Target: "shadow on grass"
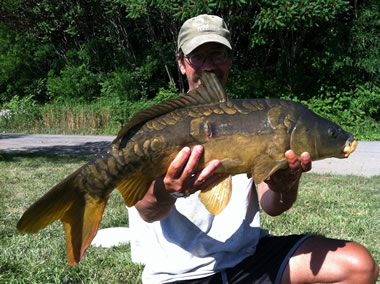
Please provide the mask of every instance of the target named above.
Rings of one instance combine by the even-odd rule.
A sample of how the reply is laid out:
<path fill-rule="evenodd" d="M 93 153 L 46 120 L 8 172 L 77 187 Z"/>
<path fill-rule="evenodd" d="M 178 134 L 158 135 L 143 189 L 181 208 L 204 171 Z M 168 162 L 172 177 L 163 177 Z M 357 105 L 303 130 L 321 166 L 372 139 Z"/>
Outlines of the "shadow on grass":
<path fill-rule="evenodd" d="M 16 274 L 21 275 L 23 272 L 23 268 L 22 266 L 18 264 L 12 263 L 8 262 L 10 263 L 2 263 L 0 266 L 0 274 L 4 275 L 9 274 Z"/>

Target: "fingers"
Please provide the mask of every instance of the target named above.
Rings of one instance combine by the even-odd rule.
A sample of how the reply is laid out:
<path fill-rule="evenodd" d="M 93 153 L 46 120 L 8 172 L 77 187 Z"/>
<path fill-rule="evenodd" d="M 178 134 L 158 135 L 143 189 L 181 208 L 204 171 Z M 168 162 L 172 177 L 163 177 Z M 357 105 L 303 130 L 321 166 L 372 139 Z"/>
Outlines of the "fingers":
<path fill-rule="evenodd" d="M 197 167 L 200 159 L 203 152 L 203 147 L 197 144 L 191 152 L 190 147 L 185 147 L 181 150 L 173 161 L 169 166 L 166 176 L 171 179 L 179 179 L 183 180 L 191 176 Z"/>
<path fill-rule="evenodd" d="M 185 180 L 192 176 L 196 170 L 203 153 L 203 147 L 199 145 L 196 145 L 191 152 L 190 156 L 182 173 L 181 177 L 184 181 Z"/>
<path fill-rule="evenodd" d="M 204 169 L 198 174 L 196 182 L 198 183 L 196 184 L 200 184 L 204 182 L 206 178 L 210 177 L 213 173 L 214 171 L 220 164 L 221 163 L 220 160 L 211 160 Z"/>
<path fill-rule="evenodd" d="M 311 158 L 309 153 L 307 152 L 303 152 L 300 157 L 301 158 L 298 158 L 293 150 L 287 150 L 285 154 L 286 159 L 287 159 L 290 170 L 295 171 L 299 170 L 302 172 L 306 172 L 310 170 L 311 168 Z"/>
<path fill-rule="evenodd" d="M 302 152 L 300 159 L 301 157 L 301 165 L 303 169 L 304 172 L 310 171 L 312 167 L 312 163 L 310 154 L 308 152 L 304 152 L 303 154 Z"/>
<path fill-rule="evenodd" d="M 285 157 L 288 161 L 288 164 L 290 168 L 297 168 L 300 164 L 298 158 L 293 150 L 289 150 L 285 152 Z"/>
<path fill-rule="evenodd" d="M 203 147 L 200 145 L 196 145 L 191 151 L 189 147 L 184 147 L 169 166 L 167 173 L 164 178 L 164 186 L 167 191 L 176 193 L 175 196 L 188 195 L 193 193 L 217 181 L 222 176 L 213 173 L 220 164 L 220 160 L 213 160 L 208 163 L 204 169 L 199 172 L 195 173 L 203 153 Z"/>
<path fill-rule="evenodd" d="M 178 154 L 169 166 L 167 172 L 166 177 L 173 179 L 179 178 L 178 177 L 182 174 L 184 166 L 186 165 L 186 163 L 190 156 L 191 152 L 189 147 L 184 147 Z"/>
<path fill-rule="evenodd" d="M 194 183 L 195 191 L 200 190 L 207 188 L 212 185 L 213 185 L 227 177 L 229 175 L 227 175 L 223 173 L 214 173 L 217 167 L 221 164 L 221 160 L 213 160 L 208 163 L 208 164 L 200 173 L 196 175 L 196 179 Z"/>

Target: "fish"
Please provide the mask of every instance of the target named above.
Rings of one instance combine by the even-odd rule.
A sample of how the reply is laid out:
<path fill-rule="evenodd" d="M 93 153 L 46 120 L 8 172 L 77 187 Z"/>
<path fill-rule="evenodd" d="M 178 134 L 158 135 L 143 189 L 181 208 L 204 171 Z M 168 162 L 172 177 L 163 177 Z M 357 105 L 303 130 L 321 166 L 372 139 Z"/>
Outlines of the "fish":
<path fill-rule="evenodd" d="M 214 73 L 204 72 L 201 76 L 201 83 L 199 87 L 174 99 L 168 100 L 137 113 L 131 119 L 120 131 L 108 150 L 75 171 L 55 186 L 27 209 L 17 223 L 17 229 L 22 232 L 36 233 L 57 220 L 61 220 L 66 234 L 66 254 L 69 265 L 76 265 L 82 258 L 98 230 L 107 202 L 112 191 L 117 188 L 123 197 L 126 205 L 130 207 L 143 198 L 153 181 L 166 173 L 169 165 L 184 146 L 204 145 L 204 152 L 198 167 L 200 171 L 210 160 L 217 159 L 222 162 L 214 172 L 224 173 L 228 176 L 217 185 L 203 190 L 199 195 L 199 199 L 211 213 L 218 214 L 226 207 L 231 195 L 231 176 L 245 172 L 257 185 L 279 170 L 288 166 L 284 153 L 291 148 L 297 155 L 308 151 L 313 161 L 331 157 L 346 158 L 354 151 L 358 143 L 353 136 L 334 123 L 319 116 L 300 103 L 278 99 L 230 99 Z"/>

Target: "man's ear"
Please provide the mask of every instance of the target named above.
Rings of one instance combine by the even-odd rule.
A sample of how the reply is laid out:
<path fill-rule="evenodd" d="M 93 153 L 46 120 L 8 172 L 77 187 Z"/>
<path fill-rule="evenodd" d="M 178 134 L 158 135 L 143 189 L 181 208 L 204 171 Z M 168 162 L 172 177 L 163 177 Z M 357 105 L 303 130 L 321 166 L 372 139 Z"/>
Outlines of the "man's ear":
<path fill-rule="evenodd" d="M 186 71 L 183 60 L 182 60 L 178 54 L 177 55 L 177 59 L 178 65 L 183 76 L 184 75 L 186 74 Z"/>

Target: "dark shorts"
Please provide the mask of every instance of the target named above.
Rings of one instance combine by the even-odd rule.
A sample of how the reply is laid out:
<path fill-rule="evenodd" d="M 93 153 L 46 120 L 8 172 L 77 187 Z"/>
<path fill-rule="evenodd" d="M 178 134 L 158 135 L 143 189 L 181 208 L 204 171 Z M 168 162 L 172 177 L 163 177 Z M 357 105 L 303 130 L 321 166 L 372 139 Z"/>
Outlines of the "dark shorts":
<path fill-rule="evenodd" d="M 234 267 L 207 277 L 198 279 L 172 282 L 174 283 L 211 284 L 219 284 L 226 283 L 230 284 L 235 283 L 280 283 L 283 273 L 290 258 L 299 246 L 310 235 L 290 235 L 288 236 L 268 236 L 261 239 L 258 244 L 254 255 L 250 256 Z"/>

